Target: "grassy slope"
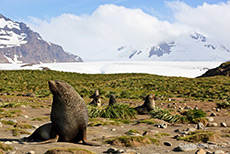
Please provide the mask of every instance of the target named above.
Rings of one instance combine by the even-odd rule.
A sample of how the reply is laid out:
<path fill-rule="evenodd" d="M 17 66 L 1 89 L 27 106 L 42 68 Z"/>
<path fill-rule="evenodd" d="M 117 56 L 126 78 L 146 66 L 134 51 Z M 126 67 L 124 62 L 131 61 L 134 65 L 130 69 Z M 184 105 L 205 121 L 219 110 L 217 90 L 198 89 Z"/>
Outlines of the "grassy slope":
<path fill-rule="evenodd" d="M 114 93 L 117 97 L 130 98 L 136 99 L 143 95 L 144 96 L 149 93 L 154 93 L 159 96 L 163 95 L 167 97 L 187 97 L 195 99 L 204 100 L 215 100 L 230 99 L 230 77 L 219 76 L 206 78 L 193 78 L 171 77 L 167 77 L 154 75 L 144 74 L 83 74 L 52 71 L 24 70 L 19 70 L 17 71 L 0 71 L 0 84 L 0 93 L 6 92 L 10 92 L 23 93 L 32 92 L 39 96 L 43 97 L 47 96 L 51 93 L 48 88 L 48 80 L 55 80 L 57 79 L 65 81 L 72 85 L 80 94 L 87 97 L 91 95 L 95 89 L 99 89 L 102 96 L 109 97 L 110 93 Z"/>

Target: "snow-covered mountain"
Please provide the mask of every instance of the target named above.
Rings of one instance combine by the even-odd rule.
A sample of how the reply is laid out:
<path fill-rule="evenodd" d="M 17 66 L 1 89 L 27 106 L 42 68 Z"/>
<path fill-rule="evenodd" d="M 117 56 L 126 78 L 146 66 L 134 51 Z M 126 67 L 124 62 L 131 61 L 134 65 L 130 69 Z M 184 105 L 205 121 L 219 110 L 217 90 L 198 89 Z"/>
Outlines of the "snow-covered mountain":
<path fill-rule="evenodd" d="M 7 18 L 0 14 L 0 63 L 33 63 L 68 62 L 82 62 L 83 60 L 78 56 L 71 54 L 67 53 L 63 50 L 61 46 L 48 42 L 42 39 L 42 38 L 38 33 L 34 32 L 25 24 L 21 22 L 16 22 Z"/>
<path fill-rule="evenodd" d="M 163 42 L 157 45 L 144 47 L 139 49 L 131 47 L 123 46 L 119 48 L 115 51 L 117 58 L 127 60 L 150 60 L 154 61 L 156 60 L 160 60 L 167 61 L 165 60 L 174 61 L 229 61 L 230 59 L 230 48 L 222 44 L 218 43 L 212 39 L 205 36 L 199 33 L 195 32 L 190 34 L 182 35 L 174 40 L 170 42 Z"/>

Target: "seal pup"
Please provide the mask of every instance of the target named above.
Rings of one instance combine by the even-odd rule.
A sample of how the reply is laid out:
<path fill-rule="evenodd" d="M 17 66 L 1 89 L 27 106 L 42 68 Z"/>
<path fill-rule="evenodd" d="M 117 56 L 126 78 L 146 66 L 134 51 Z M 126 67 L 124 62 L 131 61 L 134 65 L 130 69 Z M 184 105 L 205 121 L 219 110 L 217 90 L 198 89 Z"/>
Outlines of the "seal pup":
<path fill-rule="evenodd" d="M 101 105 L 101 98 L 98 94 L 98 96 L 95 96 L 93 100 L 92 100 L 90 104 L 89 102 L 89 105 L 96 106 L 100 107 Z"/>
<path fill-rule="evenodd" d="M 109 100 L 109 106 L 117 104 L 116 98 L 114 94 L 111 94 Z"/>
<path fill-rule="evenodd" d="M 93 94 L 93 95 L 90 96 L 90 98 L 96 98 L 94 97 L 99 96 L 99 91 L 100 90 L 96 89 Z"/>
<path fill-rule="evenodd" d="M 46 124 L 40 127 L 36 130 L 27 138 L 24 139 L 27 141 L 39 141 L 41 140 L 48 144 L 51 141 L 55 141 L 68 142 L 77 143 L 80 141 L 87 145 L 98 145 L 93 143 L 86 143 L 86 130 L 88 122 L 88 110 L 86 104 L 81 96 L 76 92 L 74 88 L 67 83 L 63 81 L 59 80 L 49 81 L 49 88 L 53 95 L 53 100 L 51 112 L 51 123 Z"/>
<path fill-rule="evenodd" d="M 155 108 L 155 103 L 154 96 L 156 95 L 152 94 L 150 94 L 146 96 L 145 99 L 144 104 L 141 106 L 135 108 L 136 111 L 140 114 L 149 114 L 147 113 Z"/>

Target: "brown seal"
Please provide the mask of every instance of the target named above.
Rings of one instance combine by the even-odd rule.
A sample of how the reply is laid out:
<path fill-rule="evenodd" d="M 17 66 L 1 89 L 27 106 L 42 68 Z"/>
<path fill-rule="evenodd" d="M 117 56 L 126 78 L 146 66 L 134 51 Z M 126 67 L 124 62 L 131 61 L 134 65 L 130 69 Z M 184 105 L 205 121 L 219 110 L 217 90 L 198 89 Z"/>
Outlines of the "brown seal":
<path fill-rule="evenodd" d="M 136 111 L 140 114 L 149 114 L 147 113 L 155 108 L 155 104 L 154 97 L 156 95 L 152 94 L 150 94 L 145 97 L 145 101 L 143 105 L 135 108 Z"/>
<path fill-rule="evenodd" d="M 59 80 L 49 81 L 49 88 L 53 95 L 53 100 L 51 112 L 51 123 L 46 124 L 40 127 L 32 134 L 25 140 L 30 141 L 37 141 L 42 140 L 40 141 L 50 142 L 44 140 L 50 140 L 54 141 L 57 140 L 63 142 L 71 142 L 76 143 L 82 140 L 83 144 L 94 145 L 86 142 L 86 130 L 88 122 L 88 112 L 86 104 L 81 96 L 76 92 L 74 88 L 67 83 Z"/>
<path fill-rule="evenodd" d="M 98 94 L 97 96 L 95 96 L 93 100 L 92 100 L 90 104 L 89 102 L 89 105 L 96 106 L 100 107 L 101 105 L 101 98 Z"/>
<path fill-rule="evenodd" d="M 93 95 L 89 97 L 91 98 L 96 98 L 94 97 L 99 96 L 99 91 L 100 90 L 96 89 L 93 94 Z"/>
<path fill-rule="evenodd" d="M 111 94 L 109 100 L 109 106 L 117 104 L 116 98 L 114 94 Z"/>

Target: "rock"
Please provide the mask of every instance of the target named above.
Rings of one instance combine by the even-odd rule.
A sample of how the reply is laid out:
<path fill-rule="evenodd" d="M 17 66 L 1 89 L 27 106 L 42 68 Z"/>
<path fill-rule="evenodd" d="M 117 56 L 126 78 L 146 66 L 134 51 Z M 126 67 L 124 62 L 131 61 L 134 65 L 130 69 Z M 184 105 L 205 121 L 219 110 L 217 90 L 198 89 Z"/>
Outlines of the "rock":
<path fill-rule="evenodd" d="M 117 130 L 114 128 L 112 129 L 110 130 L 114 132 Z"/>
<path fill-rule="evenodd" d="M 212 116 L 217 116 L 216 113 L 213 112 L 209 115 Z"/>
<path fill-rule="evenodd" d="M 206 154 L 205 150 L 201 149 L 197 150 L 195 154 Z"/>
<path fill-rule="evenodd" d="M 205 127 L 203 123 L 199 122 L 198 124 L 197 122 L 197 129 L 205 129 Z"/>
<path fill-rule="evenodd" d="M 0 128 L 4 127 L 3 126 L 2 122 L 0 122 Z"/>
<path fill-rule="evenodd" d="M 194 144 L 180 144 L 179 146 L 173 149 L 173 151 L 190 151 L 198 149 L 196 148 L 198 147 Z"/>
<path fill-rule="evenodd" d="M 122 149 L 117 150 L 118 153 L 122 153 L 126 152 Z"/>
<path fill-rule="evenodd" d="M 228 127 L 227 126 L 225 122 L 221 122 L 220 125 L 220 126 L 224 127 Z"/>
<path fill-rule="evenodd" d="M 219 112 L 221 110 L 218 108 L 216 108 L 216 111 Z"/>
<path fill-rule="evenodd" d="M 213 152 L 213 154 L 225 154 L 225 152 L 221 150 L 216 150 L 218 151 Z"/>
<path fill-rule="evenodd" d="M 217 127 L 219 125 L 217 123 L 213 122 L 212 123 L 208 123 L 207 126 L 208 127 Z"/>
<path fill-rule="evenodd" d="M 178 133 L 188 135 L 190 133 L 186 130 L 184 130 Z"/>
<path fill-rule="evenodd" d="M 205 118 L 209 121 L 207 122 L 213 122 L 214 120 L 214 118 L 212 117 L 207 117 Z"/>
<path fill-rule="evenodd" d="M 189 128 L 185 131 L 192 132 L 193 132 L 197 130 L 196 128 L 192 127 Z"/>
<path fill-rule="evenodd" d="M 5 141 L 7 142 L 5 142 L 3 143 L 9 145 L 13 143 L 9 141 Z"/>
<path fill-rule="evenodd" d="M 180 137 L 180 135 L 176 135 L 172 138 L 174 139 L 178 139 L 176 138 Z"/>
<path fill-rule="evenodd" d="M 28 115 L 24 115 L 25 118 L 29 118 L 29 116 Z"/>
<path fill-rule="evenodd" d="M 156 127 L 165 129 L 166 127 L 167 129 L 167 124 L 166 123 L 163 123 L 154 125 Z"/>
<path fill-rule="evenodd" d="M 17 120 L 13 119 L 11 119 L 8 121 L 15 123 L 17 123 Z"/>
<path fill-rule="evenodd" d="M 112 147 L 110 148 L 105 152 L 110 153 L 115 153 L 118 149 Z"/>
<path fill-rule="evenodd" d="M 213 152 L 209 151 L 207 151 L 206 154 L 213 154 Z"/>
<path fill-rule="evenodd" d="M 143 136 L 137 133 L 131 132 L 129 133 L 127 133 L 127 135 L 132 136 Z"/>
<path fill-rule="evenodd" d="M 174 130 L 174 132 L 181 132 L 179 131 L 181 130 L 178 129 Z"/>
<path fill-rule="evenodd" d="M 166 141 L 167 142 L 162 143 L 166 146 L 172 146 L 172 143 Z"/>
<path fill-rule="evenodd" d="M 136 154 L 137 152 L 135 150 L 131 149 L 127 149 L 125 153 L 123 154 Z"/>
<path fill-rule="evenodd" d="M 30 151 L 26 154 L 35 154 L 35 151 Z"/>
<path fill-rule="evenodd" d="M 35 97 L 37 96 L 33 93 L 25 93 L 27 94 L 23 94 L 22 96 L 27 97 Z"/>
<path fill-rule="evenodd" d="M 26 108 L 26 106 L 25 105 L 21 105 L 22 108 Z"/>
<path fill-rule="evenodd" d="M 142 136 L 149 135 L 153 135 L 159 133 L 159 131 L 155 130 L 151 130 L 149 131 L 145 131 L 142 135 Z"/>
<path fill-rule="evenodd" d="M 193 109 L 189 106 L 185 106 L 185 108 L 183 109 L 189 110 Z"/>

